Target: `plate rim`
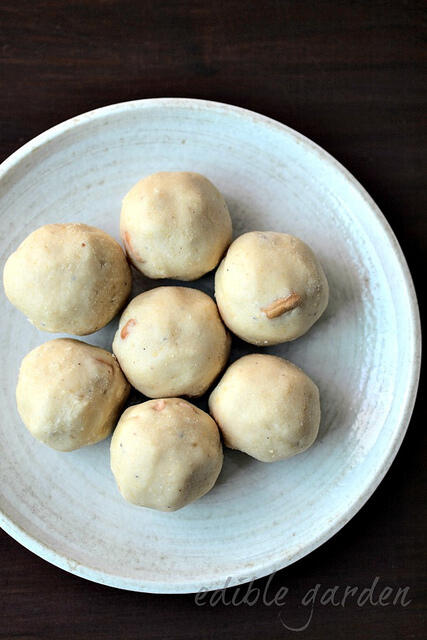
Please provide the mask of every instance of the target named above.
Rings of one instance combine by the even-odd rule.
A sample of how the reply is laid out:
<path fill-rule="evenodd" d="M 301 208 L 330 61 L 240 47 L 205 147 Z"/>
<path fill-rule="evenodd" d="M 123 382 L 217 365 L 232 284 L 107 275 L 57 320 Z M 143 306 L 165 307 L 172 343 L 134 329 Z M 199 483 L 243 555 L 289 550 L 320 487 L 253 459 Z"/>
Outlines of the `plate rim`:
<path fill-rule="evenodd" d="M 220 102 L 192 98 L 162 97 L 119 102 L 94 109 L 68 119 L 44 131 L 20 147 L 0 164 L 0 183 L 9 171 L 32 152 L 73 128 L 113 113 L 152 106 L 172 108 L 177 107 L 230 113 L 250 120 L 255 124 L 265 125 L 285 132 L 319 155 L 321 159 L 334 166 L 366 202 L 387 238 L 402 275 L 408 298 L 408 310 L 411 324 L 410 333 L 414 347 L 409 360 L 410 376 L 405 389 L 400 420 L 394 431 L 387 455 L 383 458 L 381 467 L 362 493 L 331 525 L 291 557 L 259 564 L 249 570 L 244 568 L 240 575 L 227 581 L 227 586 L 234 586 L 269 575 L 301 559 L 333 537 L 362 507 L 372 495 L 384 477 L 397 454 L 407 430 L 415 403 L 419 381 L 421 360 L 421 328 L 418 304 L 415 289 L 408 265 L 398 241 L 390 225 L 376 203 L 354 176 L 335 158 L 312 140 L 290 127 L 278 121 L 248 109 Z M 171 581 L 167 583 L 152 581 L 141 582 L 82 565 L 65 556 L 28 533 L 0 510 L 0 526 L 19 543 L 29 550 L 50 563 L 73 574 L 97 583 L 126 590 L 162 594 L 196 593 L 201 587 L 199 580 Z M 225 578 L 206 580 L 206 590 L 222 589 L 225 585 Z"/>

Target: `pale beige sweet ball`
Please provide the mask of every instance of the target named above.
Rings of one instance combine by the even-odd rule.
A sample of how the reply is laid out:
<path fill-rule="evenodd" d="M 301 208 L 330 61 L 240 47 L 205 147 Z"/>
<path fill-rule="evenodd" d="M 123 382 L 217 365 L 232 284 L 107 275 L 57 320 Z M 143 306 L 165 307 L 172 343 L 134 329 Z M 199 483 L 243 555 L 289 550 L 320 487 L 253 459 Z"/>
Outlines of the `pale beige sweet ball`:
<path fill-rule="evenodd" d="M 177 398 L 168 398 L 148 401 L 128 408 L 123 414 L 113 435 L 111 443 L 111 468 L 121 493 L 126 500 L 136 505 L 164 511 L 175 511 L 196 500 L 208 492 L 214 485 L 221 470 L 223 459 L 222 447 L 218 429 L 214 421 L 210 416 L 187 401 Z"/>
<path fill-rule="evenodd" d="M 194 172 L 159 172 L 144 178 L 132 187 L 123 200 L 120 223 L 121 236 L 128 255 L 135 267 L 150 278 L 173 278 L 187 281 L 196 279 L 216 267 L 218 263 L 231 241 L 232 225 L 228 209 L 224 199 L 218 190 L 206 177 Z"/>
<path fill-rule="evenodd" d="M 314 382 L 300 369 L 291 363 L 279 357 L 261 354 L 252 354 L 239 359 L 229 367 L 209 398 L 210 411 L 221 430 L 226 446 L 242 451 L 263 462 L 273 462 L 288 458 L 304 451 L 311 446 L 317 437 L 320 420 L 320 406 L 318 389 Z"/>
<path fill-rule="evenodd" d="M 110 434 L 116 423 L 121 408 L 129 393 L 130 388 L 114 356 L 103 349 L 89 345 L 77 340 L 60 338 L 44 343 L 26 355 L 21 364 L 16 392 L 17 409 L 24 423 L 34 437 L 54 449 L 61 451 L 69 451 L 98 442 Z"/>
<path fill-rule="evenodd" d="M 82 224 L 49 224 L 41 227 L 30 234 L 7 260 L 4 270 L 4 286 L 7 297 L 39 329 L 50 332 L 62 332 L 77 335 L 85 335 L 96 331 L 104 326 L 117 314 L 128 298 L 131 286 L 131 272 L 124 253 L 119 244 L 110 236 L 97 228 Z"/>
<path fill-rule="evenodd" d="M 127 378 L 134 387 L 148 397 L 162 397 L 183 395 L 198 396 L 204 393 L 225 365 L 230 349 L 230 338 L 221 320 L 215 303 L 209 296 L 199 290 L 185 287 L 164 286 L 147 291 L 134 298 L 123 312 L 113 343 L 113 350 Z"/>
<path fill-rule="evenodd" d="M 305 334 L 320 317 L 327 306 L 329 293 L 328 283 L 322 268 L 312 251 L 307 245 L 297 238 L 287 234 L 275 232 L 255 232 L 247 233 L 237 238 L 232 244 L 216 272 L 215 283 L 215 296 L 223 321 L 234 333 L 247 342 L 260 346 L 265 346 L 293 340 Z"/>

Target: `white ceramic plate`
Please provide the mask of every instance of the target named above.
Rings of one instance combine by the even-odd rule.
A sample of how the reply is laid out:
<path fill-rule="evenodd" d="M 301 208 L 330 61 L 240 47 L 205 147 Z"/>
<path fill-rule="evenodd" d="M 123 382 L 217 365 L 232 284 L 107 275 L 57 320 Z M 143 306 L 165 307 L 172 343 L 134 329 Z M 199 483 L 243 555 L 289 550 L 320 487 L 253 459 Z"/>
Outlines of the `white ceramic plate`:
<path fill-rule="evenodd" d="M 235 235 L 255 229 L 290 232 L 304 239 L 317 252 L 329 280 L 331 293 L 328 311 L 305 337 L 265 351 L 282 355 L 301 366 L 321 387 L 322 419 L 319 439 L 309 451 L 290 460 L 272 464 L 261 464 L 240 453 L 226 451 L 224 469 L 215 488 L 201 500 L 171 515 L 128 505 L 120 496 L 109 468 L 108 441 L 68 454 L 55 452 L 34 440 L 23 427 L 16 412 L 14 392 L 19 363 L 28 350 L 55 336 L 39 332 L 2 297 L 0 457 L 1 526 L 22 544 L 50 562 L 85 578 L 126 589 L 166 593 L 193 592 L 203 587 L 211 589 L 241 583 L 285 567 L 326 541 L 354 515 L 376 488 L 396 454 L 411 416 L 419 374 L 420 332 L 416 300 L 408 269 L 395 237 L 378 208 L 354 178 L 328 154 L 297 132 L 255 113 L 216 103 L 184 99 L 152 99 L 120 104 L 93 111 L 56 126 L 22 147 L 2 165 L 0 178 L 1 264 L 32 229 L 49 222 L 79 221 L 98 226 L 117 238 L 121 198 L 139 177 L 160 170 L 195 170 L 208 176 L 225 195 L 233 217 Z M 116 322 L 85 340 L 109 349 Z M 254 350 L 237 340 L 234 355 Z M 212 277 L 206 277 L 200 285 L 212 293 Z M 137 279 L 135 291 L 148 284 Z"/>

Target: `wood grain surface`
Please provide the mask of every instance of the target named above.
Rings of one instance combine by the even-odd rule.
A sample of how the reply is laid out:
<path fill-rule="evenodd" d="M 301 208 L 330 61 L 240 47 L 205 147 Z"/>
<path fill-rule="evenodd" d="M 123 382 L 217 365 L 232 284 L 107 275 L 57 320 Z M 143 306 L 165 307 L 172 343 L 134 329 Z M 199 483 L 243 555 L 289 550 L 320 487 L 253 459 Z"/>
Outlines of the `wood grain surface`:
<path fill-rule="evenodd" d="M 221 0 L 211 2 L 104 0 L 2 0 L 0 7 L 0 160 L 4 159 L 19 146 L 52 125 L 77 114 L 106 104 L 139 98 L 169 96 L 205 98 L 239 105 L 273 117 L 310 137 L 339 159 L 361 182 L 381 207 L 406 253 L 423 310 L 427 245 L 426 158 L 425 3 L 416 1 L 270 0 L 257 1 Z M 257 581 L 248 595 L 247 588 L 230 589 L 209 603 L 210 595 L 197 604 L 193 595 L 163 596 L 125 592 L 91 583 L 56 568 L 29 552 L 4 533 L 0 535 L 1 580 L 0 638 L 39 639 L 213 639 L 331 638 L 390 640 L 426 637 L 426 469 L 426 417 L 421 390 L 409 431 L 393 466 L 372 498 L 348 525 L 320 549 L 274 576 L 262 601 L 267 579 Z M 345 587 L 369 588 L 374 584 L 374 594 L 361 606 L 353 596 L 343 600 Z M 385 587 L 390 587 L 388 606 L 376 602 Z M 282 586 L 289 590 L 279 604 L 270 602 Z M 326 590 L 338 586 L 333 600 Z M 408 587 L 403 597 L 397 591 Z"/>

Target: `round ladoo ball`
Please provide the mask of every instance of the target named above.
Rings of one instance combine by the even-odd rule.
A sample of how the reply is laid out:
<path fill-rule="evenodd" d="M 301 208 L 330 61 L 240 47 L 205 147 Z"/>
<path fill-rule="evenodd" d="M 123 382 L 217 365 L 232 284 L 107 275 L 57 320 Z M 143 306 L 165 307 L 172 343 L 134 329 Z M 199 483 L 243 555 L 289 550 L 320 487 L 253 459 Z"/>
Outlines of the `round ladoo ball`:
<path fill-rule="evenodd" d="M 287 234 L 272 232 L 250 232 L 239 237 L 232 244 L 216 272 L 215 283 L 215 296 L 223 321 L 237 336 L 250 343 L 261 346 L 272 345 L 296 339 L 306 333 L 320 317 L 327 306 L 329 293 L 328 284 L 322 268 L 310 248 L 299 239 Z"/>
<path fill-rule="evenodd" d="M 190 403 L 178 398 L 168 398 L 148 401 L 128 408 L 123 414 L 114 432 L 111 444 L 111 467 L 120 491 L 125 499 L 134 504 L 163 511 L 175 511 L 196 500 L 208 492 L 214 485 L 221 470 L 223 459 L 222 447 L 217 426 L 210 416 Z"/>
<path fill-rule="evenodd" d="M 119 412 L 129 393 L 130 387 L 123 375 L 117 362 L 113 355 L 103 349 L 89 345 L 74 339 L 56 339 L 40 345 L 25 356 L 21 364 L 16 392 L 18 411 L 24 423 L 33 436 L 54 449 L 61 451 L 69 451 L 101 441 L 109 435 L 116 423 Z"/>
<path fill-rule="evenodd" d="M 146 177 L 133 186 L 123 200 L 120 224 L 121 235 L 128 255 L 135 267 L 150 278 L 173 278 L 187 281 L 196 279 L 216 267 L 218 263 L 231 241 L 232 231 L 232 223 L 225 200 L 213 184 L 202 175 L 191 172 L 161 172 Z"/>
<path fill-rule="evenodd" d="M 124 253 L 119 244 L 105 232 L 86 224 L 48 224 L 31 233 L 8 259 L 4 269 L 4 285 L 6 294 L 12 304 L 22 311 L 37 328 L 50 332 L 62 332 L 78 335 L 85 335 L 96 331 L 106 325 L 118 312 L 129 296 L 131 285 L 131 272 Z"/>
<path fill-rule="evenodd" d="M 148 397 L 162 397 L 183 395 L 198 396 L 204 393 L 225 365 L 230 349 L 230 338 L 220 318 L 216 305 L 208 295 L 196 289 L 166 286 L 156 288 L 143 293 L 133 299 L 123 313 L 113 343 L 113 350 L 127 378 L 134 387 Z"/>
<path fill-rule="evenodd" d="M 225 444 L 230 448 L 240 450 L 263 462 L 273 462 L 288 458 L 305 450 L 311 446 L 317 437 L 320 420 L 320 405 L 318 388 L 310 378 L 300 369 L 284 359 L 270 355 L 252 354 L 239 359 L 228 368 L 221 380 L 210 396 L 209 403 L 210 411 L 222 432 Z"/>

